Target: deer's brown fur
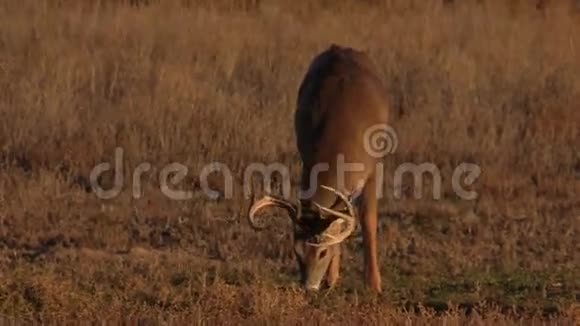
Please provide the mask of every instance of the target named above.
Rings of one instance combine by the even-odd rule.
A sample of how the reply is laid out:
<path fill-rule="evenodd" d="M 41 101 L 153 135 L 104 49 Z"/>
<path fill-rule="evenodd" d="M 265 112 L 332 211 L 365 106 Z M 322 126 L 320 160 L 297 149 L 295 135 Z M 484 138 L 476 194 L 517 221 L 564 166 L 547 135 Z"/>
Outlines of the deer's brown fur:
<path fill-rule="evenodd" d="M 368 152 L 364 145 L 365 132 L 373 125 L 388 123 L 388 107 L 384 88 L 373 63 L 366 53 L 334 44 L 314 58 L 299 88 L 295 116 L 295 127 L 297 147 L 303 164 L 300 201 L 288 212 L 294 215 L 294 247 L 304 286 L 309 289 L 318 289 L 325 274 L 329 286 L 334 286 L 339 276 L 341 243 L 354 229 L 346 217 L 341 220 L 340 213 L 359 219 L 362 227 L 365 263 L 365 279 L 368 286 L 377 291 L 381 291 L 381 280 L 377 255 L 377 192 L 376 167 L 379 159 Z M 352 171 L 342 163 L 358 164 L 357 171 Z M 351 227 L 348 232 L 340 232 L 342 223 Z M 336 234 L 341 234 L 340 241 L 331 241 Z M 356 207 L 355 211 L 349 210 L 349 203 Z M 346 194 L 342 201 L 337 193 Z M 335 190 L 330 192 L 324 185 Z"/>

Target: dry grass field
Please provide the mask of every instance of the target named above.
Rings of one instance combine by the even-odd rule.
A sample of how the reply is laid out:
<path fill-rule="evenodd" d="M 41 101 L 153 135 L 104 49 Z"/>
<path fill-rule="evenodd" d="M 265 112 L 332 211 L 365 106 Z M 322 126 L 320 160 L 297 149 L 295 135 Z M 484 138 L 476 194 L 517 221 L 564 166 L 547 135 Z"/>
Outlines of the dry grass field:
<path fill-rule="evenodd" d="M 24 0 L 0 2 L 0 321 L 72 322 L 95 320 L 151 324 L 171 322 L 191 324 L 420 324 L 425 325 L 579 323 L 580 315 L 580 13 L 567 0 L 548 2 L 540 8 L 531 1 L 454 1 L 388 0 L 299 2 L 234 0 L 99 1 Z M 384 291 L 380 296 L 367 293 L 362 282 L 362 247 L 359 233 L 347 241 L 338 289 L 305 295 L 298 287 L 288 219 L 272 216 L 265 231 L 252 231 L 244 217 L 251 201 L 242 193 L 245 168 L 252 163 L 283 163 L 290 167 L 293 187 L 297 185 L 300 162 L 294 139 L 293 116 L 298 86 L 312 57 L 334 42 L 366 50 L 380 69 L 391 104 L 392 124 L 400 140 L 396 152 L 385 159 L 385 195 L 381 202 L 379 245 Z M 395 199 L 392 175 L 398 165 L 405 163 L 435 163 L 442 175 L 443 198 L 434 200 L 428 176 L 420 199 L 413 198 L 413 178 L 403 180 L 404 197 Z M 90 173 L 98 163 L 113 162 L 116 148 L 123 148 L 123 188 L 115 198 L 101 199 L 91 190 Z M 159 172 L 172 161 L 188 166 L 187 178 L 174 187 L 193 191 L 193 198 L 173 201 L 161 191 Z M 462 161 L 479 165 L 482 175 L 468 188 L 480 194 L 476 200 L 459 199 L 450 186 L 453 171 Z M 221 173 L 209 174 L 208 184 L 222 195 L 215 200 L 202 191 L 201 175 L 212 161 L 227 165 L 232 174 L 233 193 L 228 197 Z M 140 193 L 132 191 L 133 172 L 146 161 L 151 169 L 143 173 Z M 112 172 L 100 180 L 104 188 L 113 184 Z M 256 194 L 264 192 L 258 176 L 253 183 Z M 274 191 L 282 180 L 274 178 Z"/>

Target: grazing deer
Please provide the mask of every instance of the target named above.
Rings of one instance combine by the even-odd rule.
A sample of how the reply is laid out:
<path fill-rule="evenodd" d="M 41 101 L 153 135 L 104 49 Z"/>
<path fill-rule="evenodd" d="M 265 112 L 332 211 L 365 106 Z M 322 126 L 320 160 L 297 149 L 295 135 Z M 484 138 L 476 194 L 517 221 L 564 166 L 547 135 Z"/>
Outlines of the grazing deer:
<path fill-rule="evenodd" d="M 341 243 L 355 231 L 357 218 L 361 223 L 363 236 L 366 285 L 377 292 L 381 292 L 381 280 L 377 255 L 377 188 L 376 171 L 379 158 L 368 153 L 365 149 L 363 136 L 370 127 L 387 123 L 388 109 L 382 82 L 377 75 L 375 66 L 365 52 L 333 44 L 314 59 L 299 88 L 295 116 L 295 128 L 297 145 L 302 162 L 301 195 L 296 203 L 281 197 L 267 196 L 253 203 L 248 214 L 251 226 L 259 228 L 255 222 L 256 212 L 268 206 L 283 208 L 287 211 L 294 225 L 294 250 L 301 275 L 302 285 L 308 290 L 318 290 L 325 275 L 328 286 L 333 287 L 338 280 L 341 254 Z M 360 168 L 347 171 L 339 159 L 341 155 L 344 162 L 358 164 Z"/>

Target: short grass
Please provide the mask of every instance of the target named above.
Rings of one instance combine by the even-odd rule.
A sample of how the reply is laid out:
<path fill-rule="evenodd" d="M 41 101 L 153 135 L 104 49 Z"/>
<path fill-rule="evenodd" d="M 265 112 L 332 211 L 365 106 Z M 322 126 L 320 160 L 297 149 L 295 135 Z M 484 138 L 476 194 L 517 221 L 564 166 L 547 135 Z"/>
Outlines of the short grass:
<path fill-rule="evenodd" d="M 528 1 L 344 1 L 319 3 L 272 1 L 86 1 L 24 0 L 0 2 L 0 319 L 24 321 L 125 320 L 158 323 L 170 321 L 203 324 L 282 324 L 291 323 L 346 324 L 367 323 L 390 324 L 537 323 L 552 317 L 561 324 L 578 322 L 580 294 L 580 203 L 580 14 L 567 2 L 549 2 L 539 7 Z M 255 233 L 244 219 L 249 203 L 242 190 L 245 167 L 252 163 L 283 163 L 290 167 L 292 184 L 296 185 L 300 164 L 293 133 L 293 113 L 297 87 L 312 57 L 333 42 L 366 50 L 378 66 L 390 99 L 392 123 L 400 142 L 396 152 L 385 159 L 385 198 L 381 200 L 380 257 L 385 292 L 378 297 L 366 292 L 362 282 L 361 238 L 357 234 L 347 242 L 339 288 L 308 296 L 296 287 L 296 269 L 292 254 L 289 220 L 272 217 L 269 229 Z M 397 166 L 404 162 L 436 164 L 442 173 L 442 200 L 433 200 L 428 182 L 420 199 L 413 198 L 413 179 L 404 179 L 402 199 L 394 198 L 392 177 Z M 123 148 L 124 188 L 114 199 L 100 199 L 90 190 L 90 172 L 99 162 L 113 162 L 116 147 Z M 161 192 L 158 175 L 168 163 L 179 162 L 190 169 L 181 187 L 194 191 L 192 200 L 172 201 Z M 477 163 L 483 173 L 470 188 L 480 194 L 475 201 L 461 200 L 451 189 L 451 175 L 461 162 Z M 210 162 L 224 163 L 232 173 L 233 194 L 229 197 L 220 173 L 210 174 L 207 184 L 221 195 L 214 200 L 202 192 L 201 176 Z M 143 174 L 139 198 L 133 197 L 132 174 L 145 161 L 151 169 Z M 101 183 L 111 185 L 112 174 L 106 174 Z"/>

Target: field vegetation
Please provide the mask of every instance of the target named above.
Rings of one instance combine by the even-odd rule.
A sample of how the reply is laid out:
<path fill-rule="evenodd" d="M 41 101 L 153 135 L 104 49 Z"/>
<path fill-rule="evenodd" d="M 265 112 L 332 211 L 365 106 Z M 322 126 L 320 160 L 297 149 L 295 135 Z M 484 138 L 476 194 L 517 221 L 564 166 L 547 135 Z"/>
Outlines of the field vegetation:
<path fill-rule="evenodd" d="M 532 1 L 448 1 L 392 0 L 341 1 L 177 0 L 155 1 L 22 0 L 0 2 L 0 319 L 22 321 L 128 320 L 155 324 L 169 321 L 199 324 L 497 324 L 555 322 L 572 325 L 580 320 L 580 14 L 571 1 L 547 1 L 540 7 Z M 251 200 L 243 194 L 245 168 L 252 163 L 283 163 L 290 168 L 293 187 L 298 181 L 300 162 L 294 139 L 293 116 L 298 86 L 312 57 L 334 42 L 368 51 L 384 81 L 399 142 L 396 152 L 385 158 L 385 197 L 381 200 L 380 253 L 384 292 L 377 296 L 365 291 L 362 280 L 362 243 L 358 233 L 346 242 L 339 288 L 313 295 L 296 288 L 297 270 L 293 259 L 290 223 L 284 216 L 270 216 L 267 230 L 255 233 L 244 218 Z M 394 198 L 393 172 L 401 163 L 436 163 L 442 177 L 442 199 L 433 200 L 431 179 L 426 178 L 420 198 L 415 198 L 413 178 L 404 179 L 403 198 Z M 91 190 L 91 169 L 103 162 L 114 164 L 115 148 L 123 149 L 123 188 L 115 198 L 101 199 Z M 188 175 L 176 188 L 193 191 L 191 200 L 170 200 L 161 190 L 159 172 L 173 161 L 188 166 Z M 462 200 L 452 190 L 451 175 L 462 161 L 479 165 L 482 175 L 468 188 L 479 193 L 476 200 Z M 232 173 L 233 194 L 229 196 L 220 172 L 208 176 L 208 185 L 221 195 L 212 199 L 204 192 L 200 177 L 210 162 L 224 163 Z M 141 163 L 150 163 L 137 192 L 133 191 L 133 172 Z M 111 187 L 115 176 L 108 172 L 100 181 L 104 188 Z M 260 178 L 254 178 L 256 196 L 264 193 Z M 274 190 L 279 190 L 280 178 L 274 178 Z"/>

